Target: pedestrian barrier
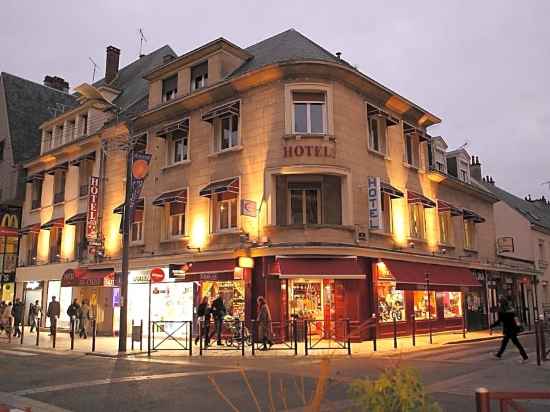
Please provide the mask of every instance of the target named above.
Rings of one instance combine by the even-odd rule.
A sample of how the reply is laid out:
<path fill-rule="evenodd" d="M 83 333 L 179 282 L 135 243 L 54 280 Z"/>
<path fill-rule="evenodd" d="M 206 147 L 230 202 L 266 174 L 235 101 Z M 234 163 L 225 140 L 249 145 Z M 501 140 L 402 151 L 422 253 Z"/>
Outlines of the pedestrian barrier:
<path fill-rule="evenodd" d="M 550 392 L 492 392 L 485 388 L 478 388 L 475 393 L 476 411 L 479 412 L 491 412 L 491 401 L 498 401 L 499 405 L 499 410 L 502 412 L 508 411 L 508 406 L 518 412 L 526 411 L 516 402 L 522 400 L 550 400 Z"/>
<path fill-rule="evenodd" d="M 371 318 L 367 320 L 362 322 L 358 321 L 350 321 L 350 340 L 357 342 L 366 340 L 370 338 L 372 341 L 373 347 L 373 351 L 376 352 L 377 350 L 377 342 L 378 322 L 377 318 L 374 313 Z"/>
<path fill-rule="evenodd" d="M 263 326 L 260 325 L 258 321 L 252 320 L 251 331 L 252 329 L 252 355 L 255 356 L 256 350 L 263 350 L 264 343 L 270 350 L 285 351 L 292 351 L 296 356 L 298 353 L 298 340 L 303 341 L 303 322 L 294 319 L 289 321 L 275 322 L 269 322 L 266 326 L 266 331 L 262 330 Z M 261 341 L 261 333 L 266 333 L 266 342 Z"/>
<path fill-rule="evenodd" d="M 311 350 L 343 350 L 347 351 L 348 355 L 351 355 L 351 327 L 349 318 L 339 320 L 304 320 L 305 354 L 307 356 Z"/>
<path fill-rule="evenodd" d="M 141 320 L 139 325 L 135 325 L 133 320 L 132 318 L 131 325 L 131 349 L 133 352 L 134 348 L 134 343 L 139 341 L 140 351 L 144 350 L 143 349 L 143 320 Z"/>
<path fill-rule="evenodd" d="M 96 346 L 97 326 L 96 319 L 94 318 L 91 320 L 92 324 L 92 346 L 91 351 L 94 352 L 95 352 Z"/>
<path fill-rule="evenodd" d="M 149 331 L 151 334 L 151 344 L 148 350 L 149 356 L 152 349 L 154 351 L 169 350 L 179 350 L 188 351 L 190 357 L 192 354 L 192 321 L 151 321 Z"/>
<path fill-rule="evenodd" d="M 237 318 L 228 318 L 218 324 L 214 321 L 207 322 L 199 321 L 199 334 L 194 341 L 199 344 L 199 353 L 201 357 L 205 352 L 213 350 L 216 351 L 241 351 L 241 356 L 245 356 L 245 346 L 252 346 L 252 337 L 249 330 L 244 321 Z M 218 335 L 220 339 L 216 336 L 215 346 L 211 344 L 213 336 Z"/>

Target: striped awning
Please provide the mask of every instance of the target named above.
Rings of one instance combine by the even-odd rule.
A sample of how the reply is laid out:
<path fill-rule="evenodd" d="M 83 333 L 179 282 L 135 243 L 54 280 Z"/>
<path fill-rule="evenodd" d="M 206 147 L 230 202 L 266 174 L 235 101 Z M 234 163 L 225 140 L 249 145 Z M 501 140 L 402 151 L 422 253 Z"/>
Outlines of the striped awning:
<path fill-rule="evenodd" d="M 472 211 L 467 209 L 463 209 L 463 219 L 466 220 L 471 220 L 475 223 L 481 223 L 485 222 L 485 218 Z"/>
<path fill-rule="evenodd" d="M 430 199 L 418 193 L 410 191 L 407 191 L 407 197 L 408 203 L 418 203 L 422 204 L 425 208 L 434 208 L 436 207 L 436 203 Z"/>
<path fill-rule="evenodd" d="M 229 115 L 234 115 L 239 116 L 240 112 L 240 101 L 234 101 L 216 107 L 210 110 L 201 116 L 203 121 L 213 122 L 214 119 L 217 118 Z"/>
<path fill-rule="evenodd" d="M 450 212 L 451 216 L 461 216 L 463 213 L 461 209 L 454 206 L 449 203 L 446 202 L 441 200 L 437 200 L 437 208 L 439 213 L 441 213 Z"/>
<path fill-rule="evenodd" d="M 157 136 L 161 137 L 165 137 L 170 134 L 177 131 L 186 132 L 190 131 L 189 130 L 189 119 L 184 119 L 186 120 L 183 120 L 171 123 L 161 128 L 156 134 Z"/>
<path fill-rule="evenodd" d="M 113 213 L 118 214 L 123 214 L 124 212 L 124 204 L 125 203 L 121 204 L 114 209 L 113 208 Z M 142 198 L 143 199 L 139 199 L 136 204 L 136 210 L 144 210 L 144 199 Z"/>
<path fill-rule="evenodd" d="M 200 196 L 207 197 L 211 197 L 217 194 L 229 192 L 230 193 L 234 193 L 239 194 L 239 179 L 237 176 L 232 178 L 228 179 L 211 183 L 205 187 L 200 191 Z"/>
<path fill-rule="evenodd" d="M 385 182 L 380 182 L 380 188 L 382 192 L 387 194 L 393 199 L 399 198 L 403 198 L 404 197 L 404 193 L 398 189 Z"/>
<path fill-rule="evenodd" d="M 74 225 L 82 223 L 85 223 L 87 219 L 87 214 L 85 213 L 80 213 L 71 217 L 65 221 L 65 224 Z"/>
<path fill-rule="evenodd" d="M 26 235 L 30 233 L 39 233 L 41 229 L 41 227 L 40 223 L 36 223 L 36 224 L 27 225 L 20 230 L 20 234 L 22 235 Z"/>
<path fill-rule="evenodd" d="M 173 203 L 187 203 L 187 189 L 182 189 L 168 192 L 164 192 L 151 203 L 156 206 L 162 206 L 166 204 Z"/>
<path fill-rule="evenodd" d="M 56 218 L 49 221 L 41 226 L 41 229 L 48 230 L 49 230 L 53 228 L 62 228 L 64 225 L 64 218 Z"/>

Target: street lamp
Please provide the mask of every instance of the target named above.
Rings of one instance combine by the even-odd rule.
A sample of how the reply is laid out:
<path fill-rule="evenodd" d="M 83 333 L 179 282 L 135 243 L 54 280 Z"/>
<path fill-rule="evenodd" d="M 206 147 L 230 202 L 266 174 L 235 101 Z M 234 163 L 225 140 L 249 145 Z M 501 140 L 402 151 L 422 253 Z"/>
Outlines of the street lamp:
<path fill-rule="evenodd" d="M 426 284 L 426 288 L 428 304 L 428 315 L 429 335 L 429 341 L 431 345 L 433 343 L 432 336 L 432 330 L 431 313 L 431 309 L 430 288 L 430 278 L 431 274 L 428 272 L 426 272 L 425 275 Z"/>

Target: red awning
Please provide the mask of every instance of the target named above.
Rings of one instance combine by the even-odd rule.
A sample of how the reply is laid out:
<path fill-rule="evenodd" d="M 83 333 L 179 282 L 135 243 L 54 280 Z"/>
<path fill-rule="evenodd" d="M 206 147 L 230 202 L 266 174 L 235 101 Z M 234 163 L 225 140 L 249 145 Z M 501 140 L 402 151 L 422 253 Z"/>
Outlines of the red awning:
<path fill-rule="evenodd" d="M 26 235 L 30 233 L 39 233 L 41 229 L 41 227 L 40 223 L 36 223 L 34 224 L 28 225 L 22 228 L 20 232 L 21 235 Z"/>
<path fill-rule="evenodd" d="M 337 257 L 331 258 L 304 258 L 280 257 L 271 265 L 270 272 L 283 278 L 294 277 L 356 278 L 365 278 L 365 271 L 363 270 L 356 257 L 344 258 Z"/>
<path fill-rule="evenodd" d="M 441 289 L 441 286 L 460 287 L 481 287 L 480 283 L 474 276 L 473 272 L 468 268 L 429 264 L 390 260 L 384 260 L 385 265 L 390 273 L 397 283 L 397 289 L 406 285 L 414 285 L 424 287 L 426 284 L 426 275 L 428 272 L 430 285 L 434 290 Z"/>
<path fill-rule="evenodd" d="M 69 287 L 100 286 L 110 287 L 118 285 L 118 280 L 114 271 L 114 270 L 105 269 L 97 270 L 90 270 L 83 268 L 78 268 L 76 269 L 69 269 L 65 271 L 62 277 L 61 284 L 62 287 Z"/>
<path fill-rule="evenodd" d="M 63 228 L 64 224 L 64 218 L 56 218 L 49 221 L 41 226 L 41 229 L 50 230 L 53 228 Z"/>
<path fill-rule="evenodd" d="M 11 237 L 16 237 L 19 235 L 19 231 L 17 228 L 4 226 L 0 226 L 0 236 Z"/>
<path fill-rule="evenodd" d="M 234 280 L 235 267 L 238 267 L 238 262 L 234 259 L 225 259 L 223 260 L 218 260 L 202 261 L 179 264 L 173 264 L 169 265 L 169 274 L 170 278 L 175 278 L 184 281 L 194 281 L 213 280 L 217 281 L 230 280 Z"/>

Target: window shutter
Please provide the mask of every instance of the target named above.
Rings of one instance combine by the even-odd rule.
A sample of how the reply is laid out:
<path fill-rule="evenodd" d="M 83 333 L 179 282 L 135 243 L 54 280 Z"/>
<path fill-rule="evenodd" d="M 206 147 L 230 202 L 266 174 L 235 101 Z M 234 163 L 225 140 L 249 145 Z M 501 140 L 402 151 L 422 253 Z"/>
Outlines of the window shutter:
<path fill-rule="evenodd" d="M 323 177 L 323 223 L 329 224 L 342 225 L 342 210 L 341 187 L 341 177 L 336 176 L 327 175 Z"/>
<path fill-rule="evenodd" d="M 279 174 L 276 178 L 276 215 L 277 225 L 287 225 L 287 177 Z"/>

